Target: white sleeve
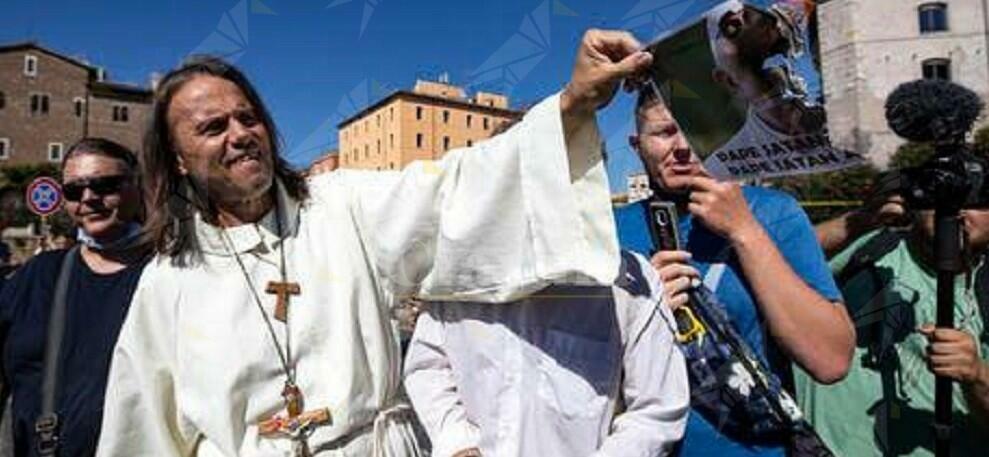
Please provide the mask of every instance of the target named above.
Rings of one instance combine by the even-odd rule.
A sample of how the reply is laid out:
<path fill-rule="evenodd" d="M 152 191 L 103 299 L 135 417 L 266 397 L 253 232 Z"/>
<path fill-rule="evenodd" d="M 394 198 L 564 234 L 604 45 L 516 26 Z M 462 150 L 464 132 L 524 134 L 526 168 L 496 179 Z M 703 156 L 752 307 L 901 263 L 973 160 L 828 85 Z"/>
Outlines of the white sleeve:
<path fill-rule="evenodd" d="M 615 296 L 619 306 L 630 308 L 633 317 L 625 329 L 626 339 L 623 360 L 623 379 L 622 390 L 627 409 L 613 420 L 611 432 L 594 456 L 601 457 L 649 457 L 669 454 L 684 434 L 689 406 L 689 384 L 684 358 L 675 341 L 671 328 L 673 317 L 666 304 L 660 302 L 662 296 L 659 281 L 650 265 L 640 258 L 641 271 L 650 285 L 650 296 L 634 297 L 616 287 Z"/>
<path fill-rule="evenodd" d="M 419 418 L 422 422 L 428 434 L 433 447 L 432 452 L 434 457 L 448 457 L 461 450 L 479 447 L 480 431 L 478 427 L 469 421 L 466 411 L 457 390 L 457 383 L 444 347 L 443 323 L 436 319 L 430 310 L 419 315 L 405 361 L 404 378 L 405 389 Z"/>
<path fill-rule="evenodd" d="M 590 284 L 611 284 L 618 269 L 618 248 L 600 136 L 593 118 L 573 131 L 565 142 L 558 94 L 536 105 L 521 122 L 505 133 L 466 148 L 450 151 L 441 160 L 413 162 L 400 173 L 346 171 L 334 174 L 355 185 L 352 197 L 357 203 L 357 219 L 366 238 L 385 287 L 400 297 L 415 294 L 425 299 L 503 302 L 515 300 L 553 283 Z"/>
<path fill-rule="evenodd" d="M 150 264 L 140 280 L 114 350 L 104 403 L 104 412 L 97 455 L 101 457 L 148 456 L 191 456 L 194 449 L 197 433 L 189 421 L 182 420 L 176 400 L 173 374 L 175 365 L 175 334 L 173 308 L 156 299 L 156 290 L 153 286 L 154 266 Z"/>

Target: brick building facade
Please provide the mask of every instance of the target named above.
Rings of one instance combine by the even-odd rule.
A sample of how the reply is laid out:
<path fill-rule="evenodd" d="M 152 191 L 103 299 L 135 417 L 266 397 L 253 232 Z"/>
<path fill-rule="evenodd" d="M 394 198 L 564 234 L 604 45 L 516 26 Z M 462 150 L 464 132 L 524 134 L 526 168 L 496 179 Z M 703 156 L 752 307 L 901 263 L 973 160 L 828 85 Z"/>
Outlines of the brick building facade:
<path fill-rule="evenodd" d="M 502 95 L 479 92 L 469 99 L 463 89 L 444 82 L 418 81 L 412 91 L 398 91 L 338 124 L 339 167 L 380 170 L 400 169 L 414 160 L 437 159 L 450 149 L 472 145 L 478 141 L 489 137 L 498 126 L 520 116 L 520 112 L 509 109 L 508 98 Z"/>
<path fill-rule="evenodd" d="M 151 93 L 149 89 L 105 81 L 105 72 L 101 69 L 30 42 L 0 46 L 0 166 L 30 163 L 59 162 L 66 149 L 83 136 L 98 136 L 118 141 L 136 152 L 140 149 L 144 126 L 150 111 Z"/>

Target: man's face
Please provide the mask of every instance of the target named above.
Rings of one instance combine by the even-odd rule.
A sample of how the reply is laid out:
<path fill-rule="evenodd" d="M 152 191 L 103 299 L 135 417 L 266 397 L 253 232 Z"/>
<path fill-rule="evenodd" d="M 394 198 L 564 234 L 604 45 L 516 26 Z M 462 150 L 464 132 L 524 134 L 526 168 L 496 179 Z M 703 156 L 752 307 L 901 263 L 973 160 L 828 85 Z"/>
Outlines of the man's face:
<path fill-rule="evenodd" d="M 65 209 L 72 220 L 79 228 L 97 240 L 112 240 L 121 235 L 128 224 L 137 220 L 141 206 L 140 193 L 132 173 L 122 161 L 93 153 L 83 153 L 71 157 L 65 164 L 62 175 L 62 182 L 65 199 Z"/>
<path fill-rule="evenodd" d="M 174 95 L 168 108 L 167 118 L 176 151 L 179 156 L 179 172 L 190 176 L 209 193 L 209 197 L 220 204 L 234 204 L 260 198 L 270 189 L 273 177 L 273 161 L 270 135 L 254 107 L 235 84 L 225 79 L 202 74 L 186 82 Z"/>
<path fill-rule="evenodd" d="M 979 252 L 989 247 L 989 209 L 968 209 L 961 212 L 961 221 L 966 241 L 966 247 L 971 252 Z M 916 229 L 920 230 L 925 239 L 932 243 L 935 235 L 934 222 L 934 210 L 922 210 L 917 212 L 919 218 Z"/>
<path fill-rule="evenodd" d="M 689 192 L 690 177 L 706 175 L 698 158 L 692 151 L 683 134 L 679 129 L 667 107 L 660 102 L 651 102 L 637 112 L 637 133 L 630 138 L 630 144 L 638 153 L 651 179 L 668 192 Z"/>
<path fill-rule="evenodd" d="M 725 13 L 720 19 L 718 25 L 718 32 L 715 48 L 720 62 L 729 70 L 744 67 L 754 71 L 761 68 L 765 60 L 773 55 L 786 52 L 788 44 L 778 27 L 776 18 L 771 14 L 746 4 L 741 10 Z"/>
<path fill-rule="evenodd" d="M 962 210 L 963 223 L 968 245 L 970 250 L 979 251 L 984 250 L 989 244 L 989 210 L 981 209 Z"/>

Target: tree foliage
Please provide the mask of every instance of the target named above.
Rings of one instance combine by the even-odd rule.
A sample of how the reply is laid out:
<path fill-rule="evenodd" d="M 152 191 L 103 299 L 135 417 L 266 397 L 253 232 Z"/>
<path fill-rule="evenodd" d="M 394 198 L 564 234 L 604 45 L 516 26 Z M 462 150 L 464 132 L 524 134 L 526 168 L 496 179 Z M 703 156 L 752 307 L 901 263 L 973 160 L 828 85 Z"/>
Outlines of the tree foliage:
<path fill-rule="evenodd" d="M 24 198 L 27 187 L 32 180 L 40 176 L 47 176 L 59 180 L 59 167 L 55 164 L 17 164 L 0 167 L 0 195 L 17 203 L 12 214 L 2 214 L 5 224 L 13 226 L 24 226 L 32 222 L 37 222 L 38 217 L 28 210 Z M 51 218 L 53 223 L 63 224 L 66 217 L 63 212 L 59 212 Z"/>
<path fill-rule="evenodd" d="M 843 203 L 862 201 L 867 197 L 879 172 L 871 163 L 839 171 L 779 178 L 769 181 L 772 186 L 789 193 L 803 203 L 813 202 L 825 205 L 804 207 L 813 222 L 819 222 L 835 216 L 852 208 Z"/>

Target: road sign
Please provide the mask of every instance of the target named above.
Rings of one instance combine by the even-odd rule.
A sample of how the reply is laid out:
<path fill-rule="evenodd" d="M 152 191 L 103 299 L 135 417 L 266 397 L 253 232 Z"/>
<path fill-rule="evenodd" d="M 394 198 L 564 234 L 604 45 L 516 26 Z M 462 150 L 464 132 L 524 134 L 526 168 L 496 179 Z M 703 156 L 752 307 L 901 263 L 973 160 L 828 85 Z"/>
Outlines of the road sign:
<path fill-rule="evenodd" d="M 34 213 L 42 217 L 50 215 L 60 209 L 63 200 L 61 187 L 57 181 L 49 177 L 42 176 L 35 179 L 27 186 L 26 195 L 26 202 L 29 209 Z"/>

